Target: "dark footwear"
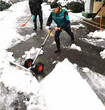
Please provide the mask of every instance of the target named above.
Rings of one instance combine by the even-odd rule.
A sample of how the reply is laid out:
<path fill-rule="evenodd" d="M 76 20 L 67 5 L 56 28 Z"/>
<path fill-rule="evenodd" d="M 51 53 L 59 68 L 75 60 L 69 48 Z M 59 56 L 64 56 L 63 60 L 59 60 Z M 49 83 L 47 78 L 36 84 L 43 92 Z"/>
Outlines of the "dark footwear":
<path fill-rule="evenodd" d="M 43 30 L 43 26 L 41 22 L 40 29 Z"/>
<path fill-rule="evenodd" d="M 43 30 L 42 26 L 41 28 L 40 26 L 40 30 Z"/>
<path fill-rule="evenodd" d="M 76 42 L 73 40 L 70 42 L 73 44 Z"/>
<path fill-rule="evenodd" d="M 37 30 L 35 27 L 33 30 Z"/>
<path fill-rule="evenodd" d="M 62 50 L 58 49 L 53 52 L 55 53 L 60 53 L 61 51 Z"/>

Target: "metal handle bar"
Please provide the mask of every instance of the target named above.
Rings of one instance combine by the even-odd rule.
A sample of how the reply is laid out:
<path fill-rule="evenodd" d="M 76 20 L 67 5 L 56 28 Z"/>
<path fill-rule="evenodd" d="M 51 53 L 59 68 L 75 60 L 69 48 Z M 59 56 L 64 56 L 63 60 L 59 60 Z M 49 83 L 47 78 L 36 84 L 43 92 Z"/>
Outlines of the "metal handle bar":
<path fill-rule="evenodd" d="M 54 28 L 50 28 L 49 27 L 50 31 L 42 44 L 42 46 L 43 48 L 50 34 Z"/>
<path fill-rule="evenodd" d="M 30 68 L 33 67 L 37 58 L 45 44 L 50 34 L 53 30 L 55 28 L 50 28 L 50 31 L 42 44 L 41 48 L 40 49 L 37 53 L 37 54 L 34 59 L 32 63 Z"/>

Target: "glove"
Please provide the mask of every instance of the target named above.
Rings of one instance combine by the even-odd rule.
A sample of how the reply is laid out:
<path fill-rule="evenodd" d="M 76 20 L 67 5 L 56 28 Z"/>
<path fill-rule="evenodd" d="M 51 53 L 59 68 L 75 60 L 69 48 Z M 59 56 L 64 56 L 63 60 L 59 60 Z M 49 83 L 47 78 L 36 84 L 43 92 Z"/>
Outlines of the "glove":
<path fill-rule="evenodd" d="M 53 28 L 55 29 L 55 31 L 61 30 L 61 28 L 57 27 Z"/>
<path fill-rule="evenodd" d="M 50 28 L 51 27 L 47 26 L 45 28 L 46 30 Z"/>
<path fill-rule="evenodd" d="M 35 19 L 35 15 L 33 15 L 33 21 Z"/>

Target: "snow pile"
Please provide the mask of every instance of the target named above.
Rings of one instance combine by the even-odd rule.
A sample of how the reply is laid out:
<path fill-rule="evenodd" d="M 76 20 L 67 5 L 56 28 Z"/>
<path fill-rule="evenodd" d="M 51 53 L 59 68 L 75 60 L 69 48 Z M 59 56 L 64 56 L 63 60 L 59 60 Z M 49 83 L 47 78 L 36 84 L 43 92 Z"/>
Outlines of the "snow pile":
<path fill-rule="evenodd" d="M 15 40 L 16 42 L 15 44 L 19 43 L 24 40 L 22 36 L 19 35 L 16 31 L 17 24 L 16 24 L 18 16 L 19 17 L 24 16 L 25 12 L 24 14 L 25 7 L 26 9 L 26 4 L 22 2 L 18 2 L 20 3 L 17 3 L 13 5 L 8 9 L 12 11 L 8 12 L 7 10 L 7 15 L 5 11 L 4 12 L 6 16 L 4 16 L 4 19 L 2 16 L 2 21 L 0 21 L 0 35 L 2 40 L 0 40 L 0 49 L 5 49 L 11 47 L 12 44 Z M 21 11 L 18 10 L 20 9 Z M 1 20 L 1 16 L 0 18 Z"/>
<path fill-rule="evenodd" d="M 72 44 L 70 48 L 70 49 L 74 49 L 80 51 L 82 51 L 80 47 L 75 44 Z"/>
<path fill-rule="evenodd" d="M 9 52 L 8 54 L 5 50 L 1 51 L 0 50 L 1 55 L 0 53 L 0 65 L 1 63 L 0 68 L 0 73 L 4 67 L 6 62 L 7 62 L 9 61 L 7 60 L 12 61 L 16 60 L 12 57 L 13 53 Z"/>
<path fill-rule="evenodd" d="M 86 35 L 89 37 L 92 37 L 94 33 L 95 32 L 88 32 L 90 33 Z"/>
<path fill-rule="evenodd" d="M 31 37 L 36 37 L 37 35 L 34 31 L 31 35 Z"/>
<path fill-rule="evenodd" d="M 71 22 L 73 22 L 78 21 L 76 22 L 82 21 L 80 20 L 82 19 L 77 17 L 80 16 L 82 17 L 82 13 L 73 14 L 71 11 L 70 13 L 68 13 L 70 21 Z"/>
<path fill-rule="evenodd" d="M 11 66 L 7 61 L 4 66 L 4 69 L 2 71 L 3 73 L 1 77 L 1 80 L 4 84 L 6 88 L 7 86 L 10 90 L 14 90 L 18 92 L 22 92 L 30 94 L 31 93 L 35 94 L 37 93 L 39 84 L 35 77 L 28 71 L 23 71 L 25 70 L 20 69 L 17 67 L 13 68 L 15 67 Z"/>
<path fill-rule="evenodd" d="M 41 48 L 34 48 L 33 46 L 29 51 L 25 51 L 25 54 L 24 55 L 22 55 L 22 58 L 24 58 L 25 60 L 31 58 L 31 59 L 34 59 L 36 55 L 39 53 L 40 56 L 42 54 L 45 52 L 43 50 L 41 50 Z M 40 52 L 40 53 L 39 52 Z"/>
<path fill-rule="evenodd" d="M 79 23 L 79 25 L 71 25 L 71 28 L 77 29 L 82 28 L 86 27 L 85 26 Z"/>
<path fill-rule="evenodd" d="M 101 58 L 102 56 L 102 59 L 105 59 L 105 49 L 101 52 L 100 53 Z"/>
<path fill-rule="evenodd" d="M 97 30 L 94 32 L 88 32 L 90 33 L 86 36 L 93 38 L 101 39 L 105 39 L 105 31 L 101 30 L 102 31 Z"/>
<path fill-rule="evenodd" d="M 2 74 L 0 76 L 0 82 L 4 82 L 3 83 L 6 88 L 7 86 L 9 90 L 14 90 L 18 92 L 23 92 L 29 94 L 31 93 L 36 94 L 38 90 L 39 86 L 39 84 L 36 78 L 28 71 L 26 71 L 13 65 L 11 66 L 9 62 L 10 61 L 14 61 L 16 60 L 12 57 L 13 53 L 4 51 L 2 51 L 1 55 L 0 53 L 0 58 L 3 58 L 1 59 L 0 60 L 0 64 L 3 64 L 0 67 L 0 71 Z"/>
<path fill-rule="evenodd" d="M 103 110 L 105 109 L 101 102 L 97 97 L 96 95 L 90 87 L 86 81 L 87 80 L 83 80 L 80 75 L 71 63 L 66 59 L 61 63 L 58 63 L 56 66 L 56 67 L 41 83 L 41 85 L 39 93 L 43 98 L 46 102 L 47 107 L 48 109 L 46 110 L 72 110 L 78 110 L 76 109 L 83 110 Z M 65 64 L 65 68 L 64 66 Z"/>
<path fill-rule="evenodd" d="M 100 30 L 102 31 L 98 31 L 96 30 L 93 34 L 93 36 L 91 37 L 96 38 L 101 38 L 105 39 L 105 31 Z"/>

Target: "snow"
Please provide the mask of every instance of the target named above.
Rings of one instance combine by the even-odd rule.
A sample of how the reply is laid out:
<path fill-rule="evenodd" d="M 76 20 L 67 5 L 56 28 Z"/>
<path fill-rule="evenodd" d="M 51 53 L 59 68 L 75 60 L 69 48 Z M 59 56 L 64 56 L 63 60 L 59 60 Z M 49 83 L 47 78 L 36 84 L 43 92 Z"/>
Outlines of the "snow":
<path fill-rule="evenodd" d="M 0 23 L 0 35 L 2 38 L 2 40 L 0 40 L 0 50 L 4 49 L 8 49 L 6 48 L 11 47 L 13 41 L 14 43 L 15 41 L 15 46 L 17 43 L 21 43 L 19 42 L 24 41 L 25 37 L 25 36 L 23 37 L 19 35 L 16 31 L 17 26 L 17 22 L 16 24 L 18 18 L 25 15 L 24 11 L 26 7 L 26 5 L 22 2 L 18 2 L 20 3 L 17 3 L 10 7 L 9 10 L 12 10 L 8 12 L 7 10 L 7 14 L 4 10 L 5 15 L 6 16 L 2 17 L 2 21 Z M 22 11 L 19 11 L 20 10 Z"/>
<path fill-rule="evenodd" d="M 16 90 L 18 92 L 22 92 L 30 94 L 31 93 L 35 93 L 33 94 L 37 93 L 39 84 L 35 77 L 33 77 L 31 73 L 28 71 L 27 72 L 22 70 L 18 70 L 18 68 L 15 68 L 13 67 L 8 63 L 4 65 L 4 68 L 3 73 L 1 77 L 2 82 L 4 83 L 5 87 L 7 87 L 11 90 L 12 88 L 12 90 Z"/>
<path fill-rule="evenodd" d="M 40 49 L 41 48 L 36 48 L 32 47 L 29 51 L 25 51 L 25 53 L 26 54 L 22 55 L 22 58 L 26 59 L 25 60 L 30 58 L 34 59 L 35 55 L 37 55 L 38 52 L 40 52 L 39 54 L 39 55 L 44 53 L 44 51 L 42 50 L 40 51 Z"/>
<path fill-rule="evenodd" d="M 96 94 L 95 94 L 87 83 L 86 80 L 83 80 L 80 75 L 75 68 L 73 64 L 68 61 L 68 59 L 65 59 L 64 61 L 57 64 L 55 69 L 40 83 L 42 84 L 40 90 L 41 93 L 38 93 L 43 95 L 41 96 L 44 96 L 46 102 L 48 107 L 48 110 L 62 110 L 66 109 L 71 110 L 69 109 L 76 110 L 78 109 L 83 110 L 100 110 L 104 109 L 101 105 L 101 103 L 97 98 Z M 65 65 L 66 68 L 62 67 Z"/>
<path fill-rule="evenodd" d="M 70 48 L 71 49 L 75 49 L 79 51 L 82 51 L 80 47 L 75 45 L 76 44 L 72 44 Z"/>
<path fill-rule="evenodd" d="M 90 34 L 87 36 L 92 36 L 94 38 L 100 38 L 105 39 L 105 31 L 101 30 L 101 31 L 96 30 L 96 31 L 92 33 L 93 32 L 89 33 Z"/>
<path fill-rule="evenodd" d="M 47 76 L 40 82 L 38 82 L 36 78 L 28 71 L 26 71 L 10 65 L 8 61 L 14 61 L 16 60 L 12 57 L 13 53 L 10 53 L 6 51 L 6 49 L 13 46 L 22 41 L 24 41 L 29 38 L 35 36 L 37 36 L 35 32 L 29 35 L 23 36 L 19 35 L 17 31 L 17 27 L 19 27 L 17 20 L 26 14 L 25 10 L 26 10 L 28 3 L 27 1 L 23 1 L 25 2 L 20 2 L 13 5 L 7 10 L 0 13 L 0 42 L 0 83 L 3 83 L 5 87 L 7 87 L 9 91 L 21 92 L 28 95 L 30 99 L 29 101 L 24 101 L 27 106 L 27 110 L 35 110 L 33 109 L 40 110 L 62 110 L 66 109 L 71 110 L 69 109 L 75 110 L 79 109 L 80 110 L 103 110 L 105 109 L 101 101 L 100 100 L 93 91 L 89 85 L 86 80 L 85 80 L 81 77 L 79 72 L 77 71 L 75 67 L 69 60 L 65 58 L 65 60 L 56 64 L 56 66 L 51 73 Z M 34 53 L 38 52 L 38 48 L 35 49 L 34 47 L 30 50 L 25 52 L 25 55 L 21 56 L 24 58 L 28 57 L 32 57 Z M 42 4 L 43 8 L 44 17 L 48 17 L 50 13 L 51 12 L 47 9 L 50 9 L 49 5 Z M 104 30 L 103 32 L 94 32 L 92 36 L 90 37 L 94 37 L 97 36 L 103 39 L 104 39 L 105 34 Z M 69 13 L 69 15 L 71 22 L 77 21 L 81 20 Z M 79 51 L 82 51 L 80 47 L 79 47 L 75 45 L 70 49 L 75 49 Z M 1 106 L 3 102 L 5 103 L 5 101 L 3 101 L 3 96 L 1 94 L 0 99 L 0 104 Z M 104 58 L 105 58 L 105 49 L 104 51 L 99 54 Z M 85 72 L 90 73 L 90 69 L 84 69 Z M 9 109 L 7 110 L 11 110 L 10 106 L 8 105 L 11 101 L 10 100 L 8 104 L 6 101 L 6 103 L 9 107 Z M 13 101 L 15 99 L 16 95 L 14 95 L 14 98 L 10 98 Z M 83 27 L 85 26 L 79 24 L 79 27 Z M 99 79 L 104 83 L 101 84 L 105 84 L 104 80 Z M 31 24 L 26 24 L 30 27 Z M 81 13 L 77 14 L 81 16 Z M 43 54 L 43 51 L 40 53 Z M 94 73 L 93 76 L 91 77 L 94 77 Z M 104 78 L 104 76 L 101 77 Z M 11 96 L 12 97 L 12 93 Z"/>
<path fill-rule="evenodd" d="M 104 50 L 100 52 L 100 56 L 102 57 L 103 60 L 105 57 L 105 48 Z"/>

